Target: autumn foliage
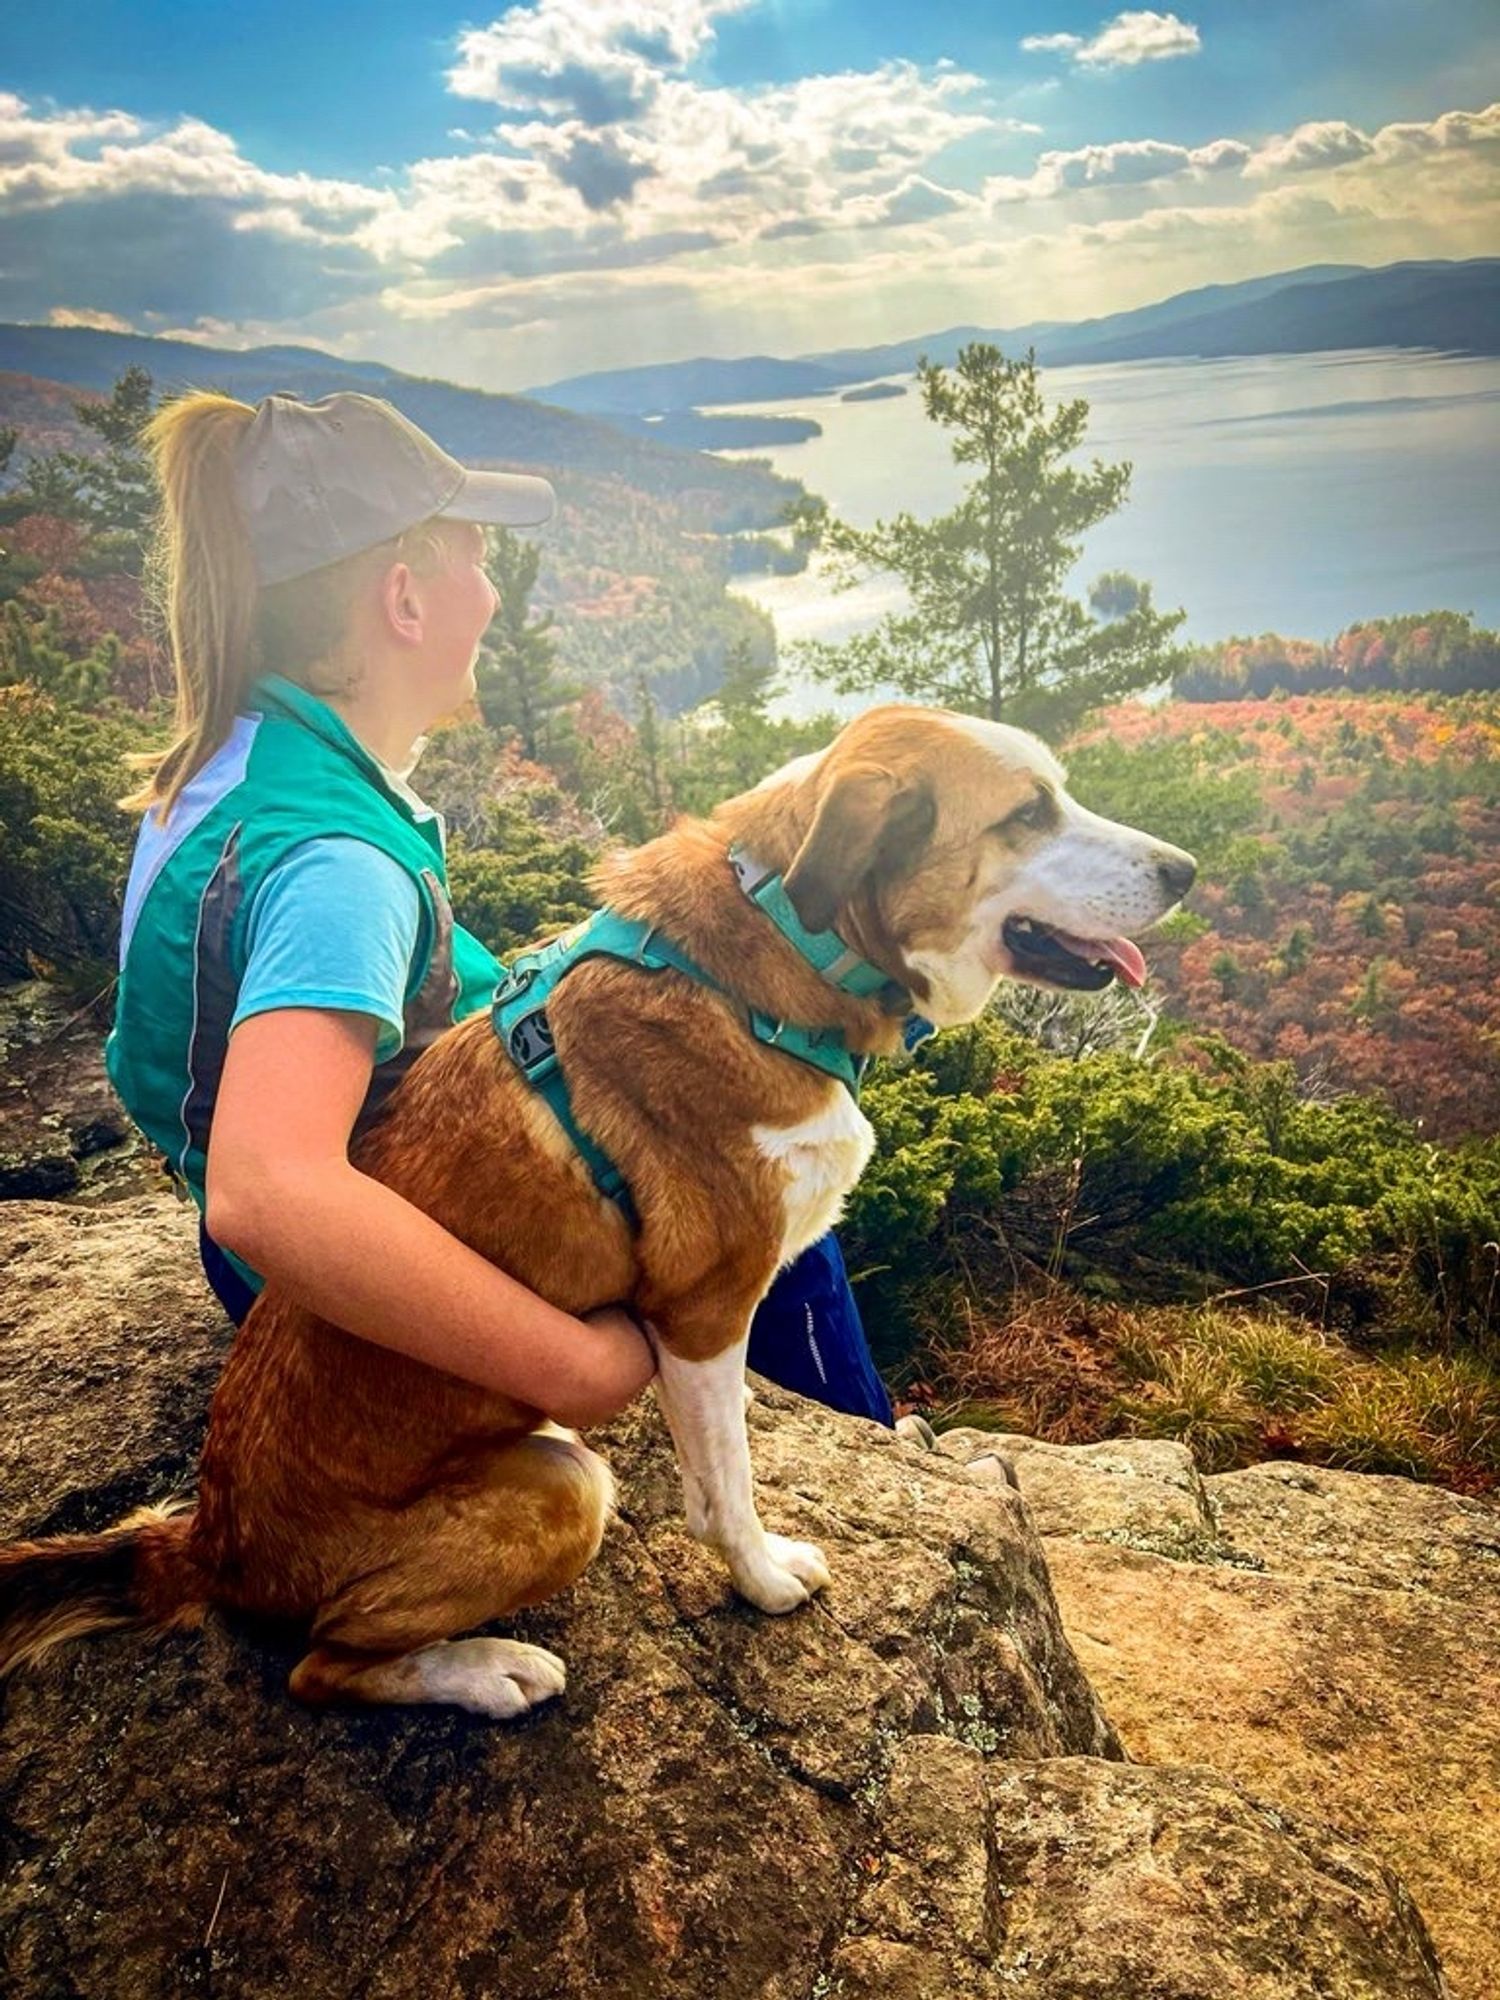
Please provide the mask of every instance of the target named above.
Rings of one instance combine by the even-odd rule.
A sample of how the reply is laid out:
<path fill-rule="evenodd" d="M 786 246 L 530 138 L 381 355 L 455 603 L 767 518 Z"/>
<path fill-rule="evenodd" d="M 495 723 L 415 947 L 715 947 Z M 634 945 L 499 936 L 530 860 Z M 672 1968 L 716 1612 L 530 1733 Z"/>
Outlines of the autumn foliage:
<path fill-rule="evenodd" d="M 1235 638 L 1195 650 L 1173 687 L 1179 700 L 1216 701 L 1313 692 L 1500 692 L 1500 635 L 1476 627 L 1470 618 L 1446 610 L 1356 622 L 1327 644 L 1269 633 L 1253 638 Z"/>
<path fill-rule="evenodd" d="M 1500 699 L 1480 696 L 1452 699 L 1325 695 L 1239 703 L 1131 705 L 1114 710 L 1073 756 L 1075 786 L 1089 803 L 1196 847 L 1204 868 L 1187 913 L 1147 954 L 1172 1017 L 1218 1031 L 1251 1056 L 1288 1061 L 1314 1092 L 1354 1091 L 1382 1096 L 1436 1139 L 1494 1132 L 1500 1117 Z M 1219 801 L 1220 821 L 1180 826 L 1173 817 Z"/>

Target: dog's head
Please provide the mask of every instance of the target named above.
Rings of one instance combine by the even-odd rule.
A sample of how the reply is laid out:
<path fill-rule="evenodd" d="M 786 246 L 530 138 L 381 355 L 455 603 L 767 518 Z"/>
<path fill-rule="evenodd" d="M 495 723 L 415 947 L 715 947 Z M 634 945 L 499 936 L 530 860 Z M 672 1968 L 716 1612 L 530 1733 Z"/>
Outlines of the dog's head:
<path fill-rule="evenodd" d="M 1150 835 L 1092 814 L 1069 797 L 1060 764 L 1039 740 L 1013 727 L 935 710 L 895 706 L 872 710 L 848 725 L 825 752 L 798 759 L 728 808 L 749 843 L 760 819 L 790 858 L 783 869 L 786 891 L 809 930 L 833 929 L 900 978 L 934 1024 L 948 1026 L 977 1017 L 1003 976 L 1053 988 L 1099 989 L 1115 978 L 1137 987 L 1145 977 L 1145 962 L 1129 934 L 1157 923 L 1184 896 L 1196 873 L 1192 857 Z"/>

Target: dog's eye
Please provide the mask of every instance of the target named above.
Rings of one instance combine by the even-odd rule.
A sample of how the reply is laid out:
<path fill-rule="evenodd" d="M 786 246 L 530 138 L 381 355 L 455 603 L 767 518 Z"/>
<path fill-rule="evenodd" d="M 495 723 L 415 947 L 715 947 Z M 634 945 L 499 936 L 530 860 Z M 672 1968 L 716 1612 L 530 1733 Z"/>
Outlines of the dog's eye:
<path fill-rule="evenodd" d="M 1054 824 L 1058 815 L 1054 796 L 1046 790 L 1040 790 L 1006 816 L 998 825 L 998 830 L 1005 832 L 1020 830 L 1042 830 Z"/>

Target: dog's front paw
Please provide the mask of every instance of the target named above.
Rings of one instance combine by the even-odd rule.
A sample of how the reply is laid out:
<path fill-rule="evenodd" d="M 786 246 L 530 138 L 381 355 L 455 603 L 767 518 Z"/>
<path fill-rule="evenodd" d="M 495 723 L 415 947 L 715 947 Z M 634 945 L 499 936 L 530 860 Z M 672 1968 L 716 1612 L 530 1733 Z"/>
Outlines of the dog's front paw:
<path fill-rule="evenodd" d="M 765 1613 L 781 1614 L 795 1609 L 831 1581 L 824 1554 L 814 1545 L 767 1533 L 760 1558 L 750 1563 L 734 1564 L 734 1582 L 739 1593 Z"/>
<path fill-rule="evenodd" d="M 825 1556 L 816 1545 L 768 1533 L 766 1537 L 767 1550 L 774 1562 L 794 1575 L 811 1594 L 830 1585 L 831 1577 Z"/>

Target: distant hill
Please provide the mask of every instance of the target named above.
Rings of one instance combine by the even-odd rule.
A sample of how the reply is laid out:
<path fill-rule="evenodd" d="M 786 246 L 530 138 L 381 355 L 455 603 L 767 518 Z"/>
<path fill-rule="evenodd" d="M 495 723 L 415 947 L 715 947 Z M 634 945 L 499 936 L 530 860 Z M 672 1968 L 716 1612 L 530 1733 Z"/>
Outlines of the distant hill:
<path fill-rule="evenodd" d="M 1132 311 L 1076 323 L 1034 322 L 1006 328 L 956 327 L 896 343 L 783 359 L 759 355 L 735 360 L 702 359 L 572 377 L 530 391 L 539 400 L 580 411 L 637 414 L 834 393 L 851 384 L 912 371 L 922 356 L 950 365 L 963 345 L 986 339 L 1015 354 L 1033 346 L 1044 363 L 1057 366 L 1134 359 L 1388 347 L 1415 347 L 1484 354 L 1500 353 L 1500 258 L 1459 262 L 1405 263 L 1373 270 L 1351 265 L 1319 265 L 1231 284 L 1199 288 Z"/>
<path fill-rule="evenodd" d="M 237 351 L 92 329 L 0 324 L 0 372 L 11 378 L 7 393 L 0 396 L 0 423 L 17 424 L 29 449 L 54 449 L 59 439 L 33 443 L 19 405 L 31 410 L 39 399 L 57 405 L 56 384 L 106 393 L 128 366 L 144 366 L 160 389 L 213 388 L 251 402 L 278 389 L 310 399 L 350 389 L 382 395 L 467 463 L 491 463 L 613 480 L 658 498 L 690 503 L 696 526 L 724 531 L 766 526 L 778 520 L 797 487 L 758 466 L 733 463 L 618 430 L 598 419 L 516 396 L 500 395 L 402 373 L 378 363 L 346 361 L 314 349 L 282 346 Z"/>
<path fill-rule="evenodd" d="M 651 415 L 659 410 L 696 408 L 735 400 L 758 401 L 830 393 L 852 378 L 818 359 L 782 360 L 762 355 L 723 360 L 710 358 L 587 374 L 528 391 L 536 400 L 560 407 L 600 414 Z"/>
<path fill-rule="evenodd" d="M 1500 355 L 1500 259 L 1454 264 L 1404 264 L 1318 282 L 1296 282 L 1259 298 L 1237 299 L 1148 327 L 1124 329 L 1102 322 L 1085 342 L 1063 340 L 1051 359 L 1107 361 L 1162 357 L 1326 351 L 1351 348 L 1396 347 Z"/>
<path fill-rule="evenodd" d="M 756 659 L 774 654 L 770 617 L 726 588 L 745 563 L 755 530 L 776 525 L 801 488 L 759 464 L 728 461 L 624 432 L 601 420 L 510 396 L 495 395 L 293 346 L 233 351 L 87 329 L 0 325 L 0 429 L 14 428 L 19 442 L 3 484 L 24 489 L 27 462 L 58 451 L 92 454 L 101 442 L 78 418 L 74 404 L 104 395 L 129 365 L 145 367 L 159 389 L 211 388 L 251 401 L 279 388 L 310 398 L 349 388 L 378 394 L 392 402 L 462 460 L 539 470 L 555 480 L 561 505 L 542 536 L 536 607 L 556 614 L 560 662 L 569 677 L 631 703 L 643 676 L 668 713 L 690 706 L 718 688 L 726 659 L 747 644 Z"/>
<path fill-rule="evenodd" d="M 1210 314 L 1256 306 L 1305 285 L 1329 283 L 1371 275 L 1361 266 L 1330 264 L 1305 267 L 1260 278 L 1196 288 L 1141 308 L 1074 323 L 1061 323 L 1018 329 L 1007 337 L 1012 341 L 1026 335 L 1053 365 L 1065 365 L 1061 359 L 1093 358 L 1101 347 L 1129 339 L 1154 342 L 1170 336 Z"/>

